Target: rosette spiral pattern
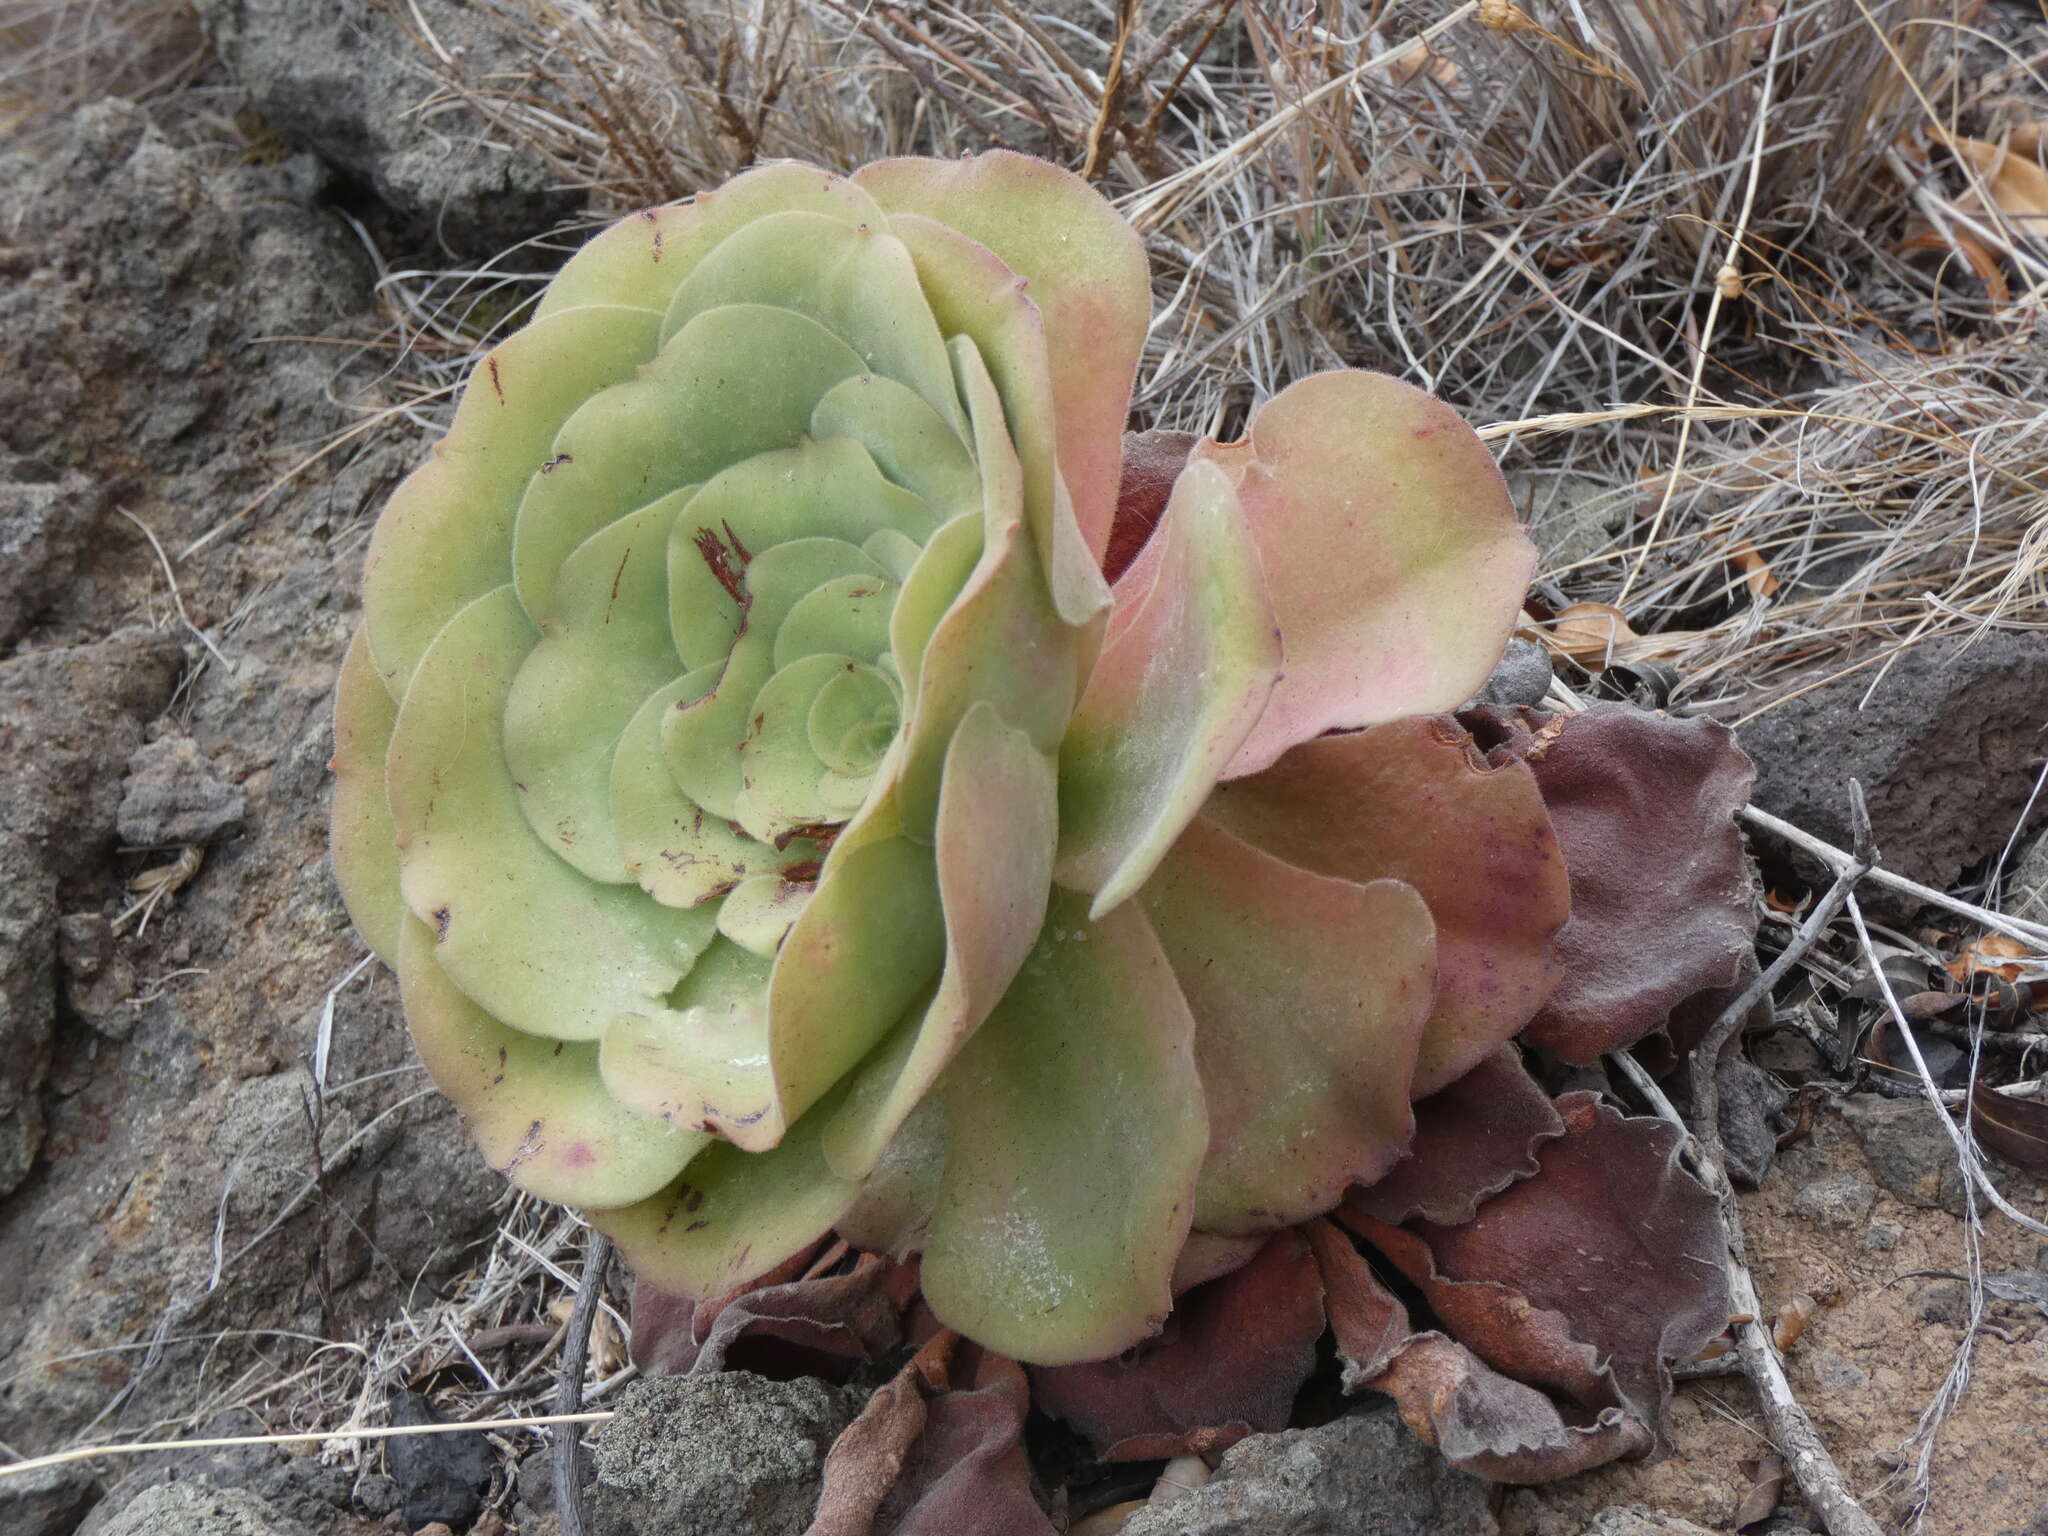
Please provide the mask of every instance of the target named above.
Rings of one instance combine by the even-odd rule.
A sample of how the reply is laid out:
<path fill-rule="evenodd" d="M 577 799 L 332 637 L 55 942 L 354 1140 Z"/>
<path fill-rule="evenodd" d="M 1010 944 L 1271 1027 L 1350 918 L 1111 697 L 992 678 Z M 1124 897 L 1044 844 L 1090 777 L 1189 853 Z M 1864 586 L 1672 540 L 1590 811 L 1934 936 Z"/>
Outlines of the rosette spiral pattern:
<path fill-rule="evenodd" d="M 603 232 L 553 279 L 529 324 L 481 360 L 436 455 L 398 490 L 371 542 L 364 619 L 338 687 L 335 869 L 360 930 L 397 971 L 418 1050 L 493 1162 L 530 1192 L 588 1209 L 648 1280 L 680 1292 L 714 1294 L 762 1273 L 835 1227 L 860 1244 L 924 1253 L 924 1294 L 945 1321 L 1002 1352 L 1045 1363 L 1103 1357 L 1145 1335 L 1202 1252 L 1317 1213 L 1397 1159 L 1413 1128 L 1408 1103 L 1483 1059 L 1539 1002 L 1563 897 L 1541 805 L 1521 764 L 1499 769 L 1398 717 L 1457 704 L 1486 673 L 1511 627 L 1530 560 L 1486 451 L 1446 407 L 1376 375 L 1323 375 L 1276 397 L 1242 443 L 1196 445 L 1141 552 L 1111 589 L 1101 570 L 1119 505 L 1123 427 L 1150 305 L 1136 236 L 1083 181 L 1035 160 L 1000 153 L 965 162 L 884 161 L 851 178 L 780 164 Z M 1467 800 L 1492 830 L 1469 857 L 1431 846 L 1430 831 Z"/>

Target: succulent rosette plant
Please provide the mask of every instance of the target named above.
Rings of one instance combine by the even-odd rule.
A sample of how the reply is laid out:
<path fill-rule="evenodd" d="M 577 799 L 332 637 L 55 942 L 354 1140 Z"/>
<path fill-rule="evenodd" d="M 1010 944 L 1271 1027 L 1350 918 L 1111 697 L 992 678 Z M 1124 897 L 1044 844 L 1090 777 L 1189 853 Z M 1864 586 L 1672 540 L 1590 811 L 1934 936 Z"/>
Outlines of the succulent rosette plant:
<path fill-rule="evenodd" d="M 1110 1357 L 1151 1333 L 1180 1290 L 1246 1261 L 1265 1234 L 1315 1218 L 1398 1163 L 1415 1133 L 1412 1105 L 1486 1062 L 1548 996 L 1568 895 L 1555 838 L 1528 765 L 1488 762 L 1440 720 L 1483 681 L 1509 636 L 1534 559 L 1486 448 L 1449 408 L 1387 377 L 1342 371 L 1300 381 L 1263 404 L 1240 442 L 1178 442 L 1148 498 L 1127 494 L 1123 433 L 1150 308 L 1137 236 L 1083 180 L 1038 161 L 998 152 L 966 161 L 885 160 L 849 178 L 785 163 L 613 225 L 567 262 L 522 328 L 475 367 L 446 438 L 385 509 L 369 549 L 364 619 L 338 686 L 334 866 L 357 926 L 397 972 L 418 1051 L 491 1160 L 527 1191 L 585 1209 L 649 1282 L 684 1296 L 727 1293 L 838 1231 L 860 1247 L 921 1256 L 922 1294 L 943 1323 L 1005 1355 L 1048 1366 Z"/>

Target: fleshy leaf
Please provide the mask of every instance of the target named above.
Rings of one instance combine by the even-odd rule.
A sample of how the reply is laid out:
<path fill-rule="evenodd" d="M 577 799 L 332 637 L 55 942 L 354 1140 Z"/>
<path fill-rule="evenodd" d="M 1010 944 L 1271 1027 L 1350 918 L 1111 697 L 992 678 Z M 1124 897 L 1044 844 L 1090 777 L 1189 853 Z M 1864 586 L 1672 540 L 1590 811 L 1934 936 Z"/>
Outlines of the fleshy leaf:
<path fill-rule="evenodd" d="M 1272 1234 L 1250 1264 L 1181 1296 L 1161 1336 L 1118 1358 L 1089 1364 L 1031 1370 L 1035 1406 L 1074 1425 L 1110 1460 L 1141 1460 L 1220 1452 L 1252 1432 L 1271 1433 L 1287 1427 L 1297 1392 L 1314 1368 L 1325 1321 L 1320 1275 L 1307 1243 L 1294 1231 Z"/>
<path fill-rule="evenodd" d="M 1098 659 L 1061 749 L 1060 877 L 1069 887 L 1096 892 L 1092 913 L 1098 916 L 1138 890 L 1197 811 L 1266 705 L 1282 670 L 1281 640 L 1265 598 L 1259 560 L 1228 478 L 1211 464 L 1196 464 L 1176 484 L 1158 540 L 1158 556 L 1117 586 L 1116 601 L 1134 610 L 1112 620 L 1111 638 Z"/>
<path fill-rule="evenodd" d="M 1376 1180 L 1400 1159 L 1413 1129 L 1409 1090 L 1419 1038 L 1431 1006 L 1434 944 L 1430 914 L 1412 888 L 1395 879 L 1362 884 L 1310 873 L 1256 849 L 1198 818 L 1139 897 L 1195 1019 L 1195 1057 L 1209 1111 L 1210 1147 L 1198 1184 L 1194 1223 L 1203 1232 L 1242 1235 L 1296 1224 L 1330 1209 L 1348 1184 Z"/>
<path fill-rule="evenodd" d="M 336 777 L 330 824 L 330 847 L 336 881 L 355 926 L 378 957 L 395 967 L 402 925 L 407 916 L 400 894 L 396 837 L 386 791 L 385 761 L 398 709 L 371 659 L 365 630 L 358 630 L 345 654 L 336 685 L 334 730 L 335 752 L 330 766 Z"/>
<path fill-rule="evenodd" d="M 1034 430 L 1054 434 L 1058 462 L 1085 554 L 1098 566 L 1116 504 L 1123 427 L 1150 316 L 1150 288 L 1143 246 L 1135 232 L 1101 195 L 1079 177 L 1030 157 L 999 151 L 968 160 L 896 159 L 876 162 L 855 178 L 887 211 L 926 214 L 986 247 L 1018 276 L 1043 322 L 1051 422 Z M 1000 378 L 1008 402 L 1012 386 Z"/>
<path fill-rule="evenodd" d="M 940 887 L 930 848 L 893 836 L 844 852 L 836 849 L 813 895 L 780 947 L 769 987 L 770 1049 L 784 1117 L 803 1115 L 880 1043 L 941 971 L 945 947 Z"/>
<path fill-rule="evenodd" d="M 1130 904 L 1091 924 L 1082 897 L 1055 889 L 1040 941 L 1001 1003 L 960 1054 L 940 1084 L 948 1121 L 946 1161 L 923 1268 L 926 1298 L 941 1321 L 1016 1358 L 1049 1365 L 1104 1358 L 1148 1336 L 1171 1307 L 1170 1278 L 1191 1218 L 1195 1177 L 1208 1140 L 1192 1049 L 1193 1022 L 1146 919 Z"/>
<path fill-rule="evenodd" d="M 1125 435 L 1117 506 L 1103 560 L 1104 578 L 1116 584 L 1145 547 L 1163 517 L 1173 489 L 1199 439 L 1195 434 L 1182 431 L 1155 430 Z"/>
<path fill-rule="evenodd" d="M 805 440 L 815 404 L 839 381 L 866 371 L 860 356 L 818 323 L 789 310 L 763 305 L 733 305 L 698 316 L 629 379 L 589 396 L 555 434 L 547 474 L 533 474 L 520 502 L 512 537 L 513 577 L 529 614 L 539 619 L 552 609 L 554 583 L 563 561 L 585 538 L 659 497 L 705 480 L 756 455 L 794 448 Z"/>
<path fill-rule="evenodd" d="M 1286 647 L 1286 674 L 1231 766 L 1232 776 L 1254 773 L 1320 733 L 1457 707 L 1483 684 L 1511 634 L 1536 557 L 1488 449 L 1451 408 L 1390 376 L 1354 371 L 1333 371 L 1292 384 L 1254 413 L 1244 442 L 1197 445 L 1193 458 L 1217 463 L 1235 479 L 1262 561 L 1269 595 Z"/>
<path fill-rule="evenodd" d="M 1057 819 L 1052 766 L 1023 733 L 1009 728 L 985 702 L 968 711 L 948 751 L 935 832 L 935 855 L 945 927 L 946 958 L 936 995 L 913 1030 L 905 1028 L 896 1049 L 885 1046 L 862 1072 L 826 1136 L 827 1157 L 847 1177 L 866 1176 L 919 1102 L 1008 988 L 1032 948 L 1046 914 Z"/>
<path fill-rule="evenodd" d="M 558 856 L 592 880 L 620 884 L 632 877 L 613 823 L 611 784 L 614 753 L 627 726 L 648 698 L 675 680 L 680 666 L 670 639 L 665 566 L 670 535 L 679 507 L 667 497 L 592 535 L 564 561 L 542 637 L 521 663 L 507 700 L 504 724 L 505 756 L 532 832 Z"/>
<path fill-rule="evenodd" d="M 560 311 L 519 331 L 487 355 L 473 372 L 447 436 L 394 494 L 373 531 L 364 574 L 364 623 L 373 656 L 395 699 L 401 697 L 419 659 L 444 624 L 466 604 L 511 579 L 513 523 L 528 483 L 551 457 L 550 444 L 565 421 L 594 393 L 632 378 L 653 354 L 660 315 L 633 307 L 595 306 Z"/>
<path fill-rule="evenodd" d="M 705 1134 L 644 1116 L 613 1098 L 601 1080 L 595 1044 L 554 1042 L 508 1029 L 470 1002 L 442 975 L 431 928 L 408 916 L 400 939 L 398 965 L 406 1014 L 422 1061 L 436 1086 L 457 1106 L 488 1162 L 539 1198 L 588 1208 L 627 1205 L 665 1187 L 709 1140 Z"/>
<path fill-rule="evenodd" d="M 667 1123 L 697 1127 L 755 1152 L 778 1143 L 784 1130 L 766 1060 L 767 1024 L 762 998 L 769 962 L 720 934 L 668 1000 L 668 1006 L 618 1014 L 603 1037 L 598 1059 L 607 1088 L 621 1103 Z"/>
<path fill-rule="evenodd" d="M 958 432 L 965 425 L 941 334 L 923 298 L 908 250 L 880 224 L 849 224 L 830 215 L 789 209 L 756 218 L 709 253 L 676 292 L 664 322 L 663 341 L 706 310 L 743 303 L 779 305 L 818 321 L 861 355 L 870 371 L 908 386 Z"/>
<path fill-rule="evenodd" d="M 1458 1079 L 1526 1024 L 1557 982 L 1552 939 L 1568 915 L 1571 895 L 1565 866 L 1533 775 L 1485 765 L 1454 721 L 1418 718 L 1307 742 L 1258 775 L 1220 787 L 1204 813 L 1243 839 L 1305 869 L 1359 881 L 1396 877 L 1416 887 L 1428 904 L 1437 928 L 1437 1001 L 1417 1060 L 1415 1093 L 1424 1096 Z"/>
<path fill-rule="evenodd" d="M 678 1179 L 652 1197 L 621 1209 L 592 1213 L 592 1224 L 612 1238 L 638 1277 L 670 1293 L 695 1298 L 718 1296 L 769 1271 L 824 1236 L 858 1194 L 858 1184 L 836 1177 L 824 1162 L 819 1143 L 823 1115 L 800 1119 L 778 1145 L 752 1153 L 716 1140 L 694 1157 Z"/>
<path fill-rule="evenodd" d="M 656 208 L 616 223 L 587 242 L 551 281 L 537 309 L 540 318 L 566 307 L 598 303 L 629 303 L 664 312 L 677 286 L 715 246 L 750 222 L 768 213 L 796 209 L 826 214 L 850 224 L 879 221 L 881 209 L 849 179 L 807 165 L 786 163 L 757 167 L 712 190 L 702 191 L 685 203 Z"/>
<path fill-rule="evenodd" d="M 564 1040 L 595 1040 L 618 1014 L 659 1006 L 712 937 L 713 913 L 659 907 L 632 887 L 595 884 L 571 869 L 534 838 L 504 756 L 501 721 L 514 673 L 537 638 L 509 584 L 471 604 L 446 626 L 421 661 L 399 711 L 387 765 L 390 802 L 398 836 L 402 888 L 409 910 L 434 930 L 439 966 L 462 991 L 499 1020 L 526 1033 Z"/>

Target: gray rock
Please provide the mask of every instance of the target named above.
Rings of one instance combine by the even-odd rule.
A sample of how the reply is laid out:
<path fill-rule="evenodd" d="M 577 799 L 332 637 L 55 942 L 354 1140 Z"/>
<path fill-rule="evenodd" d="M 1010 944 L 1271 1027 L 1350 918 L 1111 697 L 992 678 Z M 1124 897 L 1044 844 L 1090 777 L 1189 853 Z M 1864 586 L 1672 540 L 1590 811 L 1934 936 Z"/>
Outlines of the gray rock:
<path fill-rule="evenodd" d="M 1202 1488 L 1171 1503 L 1138 1510 L 1125 1526 L 1123 1536 L 1359 1536 L 1494 1536 L 1499 1527 L 1490 1510 L 1485 1483 L 1452 1469 L 1407 1431 L 1389 1407 L 1347 1416 L 1317 1428 L 1248 1437 L 1226 1453 L 1215 1476 Z"/>
<path fill-rule="evenodd" d="M 1520 637 L 1511 639 L 1505 652 L 1486 682 L 1465 707 L 1476 705 L 1506 708 L 1540 703 L 1550 689 L 1554 675 L 1548 654 L 1540 644 Z"/>
<path fill-rule="evenodd" d="M 2033 783 L 2040 750 L 2038 724 L 2048 716 L 2048 633 L 1990 633 L 1965 647 L 1960 640 L 1929 641 L 1901 653 L 1880 681 L 1861 671 L 1779 705 L 1742 727 L 1741 744 L 1757 764 L 1754 803 L 1845 849 L 1849 844 L 1847 784 L 1852 776 L 1864 785 L 1879 853 L 1887 866 L 1938 888 L 1999 851 L 2021 813 Z M 1912 902 L 1872 886 L 1868 905 L 1910 909 Z"/>
<path fill-rule="evenodd" d="M 1864 1235 L 1862 1245 L 1865 1251 L 1876 1253 L 1895 1251 L 1904 1236 L 1904 1228 L 1900 1223 L 1884 1218 L 1874 1218 L 1869 1222 Z"/>
<path fill-rule="evenodd" d="M 73 1463 L 0 1479 L 0 1530 L 11 1536 L 70 1536 L 102 1491 L 90 1465 Z"/>
<path fill-rule="evenodd" d="M 62 473 L 32 458 L 0 457 L 0 654 L 13 645 L 51 602 L 75 572 L 87 535 L 108 507 L 108 487 L 73 471 Z"/>
<path fill-rule="evenodd" d="M 46 1123 L 40 1092 L 50 1070 L 54 1028 L 55 878 L 26 840 L 0 824 L 0 1198 L 10 1193 L 25 1180 L 43 1143 Z"/>
<path fill-rule="evenodd" d="M 1820 1385 L 1832 1391 L 1853 1391 L 1866 1386 L 1869 1381 L 1868 1373 L 1859 1366 L 1841 1355 L 1819 1350 L 1812 1358 L 1811 1367 Z"/>
<path fill-rule="evenodd" d="M 406 1526 L 414 1530 L 436 1521 L 452 1528 L 466 1528 L 481 1513 L 498 1458 L 481 1432 L 393 1438 L 386 1443 L 387 1461 L 398 1489 Z M 443 1423 L 426 1396 L 401 1391 L 393 1396 L 391 1410 L 393 1423 L 406 1426 Z"/>
<path fill-rule="evenodd" d="M 422 114 L 419 107 L 439 89 L 425 53 L 399 12 L 368 0 L 197 0 L 209 38 L 269 129 L 306 145 L 341 172 L 367 185 L 402 218 L 460 250 L 483 255 L 548 227 L 576 206 L 535 157 L 486 142 L 485 124 L 465 107 Z M 512 28 L 492 22 L 491 11 L 446 0 L 418 0 L 416 14 L 475 80 L 517 78 L 526 62 Z"/>
<path fill-rule="evenodd" d="M 282 1520 L 280 1531 L 308 1527 L 313 1536 L 337 1536 L 344 1527 L 339 1513 L 349 1508 L 351 1476 L 344 1467 L 323 1465 L 315 1456 L 293 1455 L 273 1444 L 161 1452 L 125 1465 L 126 1474 L 90 1512 L 76 1536 L 108 1536 L 122 1530 L 131 1510 L 153 1491 L 168 1487 L 195 1489 L 195 1497 L 179 1509 L 202 1507 L 198 1494 L 229 1493 L 260 1501 L 263 1509 Z M 207 1437 L 264 1433 L 264 1425 L 245 1411 L 218 1416 L 205 1427 Z"/>
<path fill-rule="evenodd" d="M 247 808 L 244 790 L 219 778 L 190 736 L 167 735 L 139 746 L 129 759 L 117 824 L 120 837 L 131 847 L 205 846 L 241 824 Z"/>
<path fill-rule="evenodd" d="M 1713 1536 L 1712 1532 L 1678 1516 L 1651 1510 L 1640 1506 L 1611 1506 L 1600 1511 L 1585 1529 L 1581 1536 Z"/>
<path fill-rule="evenodd" d="M 115 938 L 109 918 L 99 911 L 69 913 L 58 921 L 58 960 L 65 977 L 65 999 L 84 1024 L 110 1040 L 124 1040 L 132 1033 L 138 1009 L 134 1001 L 138 988 L 133 965 Z"/>
<path fill-rule="evenodd" d="M 104 1536 L 310 1536 L 306 1527 L 258 1496 L 241 1489 L 212 1487 L 203 1483 L 181 1482 L 160 1485 L 141 1492 L 118 1516 L 103 1528 Z"/>
<path fill-rule="evenodd" d="M 1793 1209 L 1802 1218 L 1836 1234 L 1859 1232 L 1865 1227 L 1878 1194 L 1877 1188 L 1859 1172 L 1840 1172 L 1821 1176 L 1802 1187 L 1794 1198 Z"/>
<path fill-rule="evenodd" d="M 1759 1185 L 1777 1157 L 1777 1133 L 1771 1122 L 1788 1104 L 1792 1095 L 1774 1076 L 1745 1059 L 1738 1057 L 1722 1062 L 1716 1070 L 1720 1101 L 1720 1131 L 1728 1171 L 1735 1181 L 1753 1189 Z"/>
<path fill-rule="evenodd" d="M 1969 1285 L 1964 1281 L 1956 1279 L 1937 1279 L 1921 1286 L 1913 1293 L 1912 1302 L 1915 1314 L 1921 1321 L 1961 1327 L 1967 1322 L 1970 1305 Z"/>
<path fill-rule="evenodd" d="M 383 1473 L 366 1473 L 355 1483 L 351 1496 L 351 1507 L 372 1519 L 381 1519 L 398 1511 L 402 1502 L 402 1492 L 395 1478 Z"/>
<path fill-rule="evenodd" d="M 857 1396 L 809 1379 L 779 1382 L 737 1372 L 642 1380 L 622 1393 L 614 1417 L 596 1442 L 596 1480 L 588 1499 L 593 1536 L 725 1536 L 740 1530 L 752 1536 L 801 1536 L 815 1514 L 825 1454 L 861 1406 Z"/>
<path fill-rule="evenodd" d="M 1857 1139 L 1878 1183 L 1897 1199 L 1920 1208 L 1946 1210 L 1960 1218 L 1967 1208 L 1955 1148 L 1937 1122 L 1932 1107 L 1922 1099 L 1890 1099 L 1872 1094 L 1852 1094 L 1841 1101 L 1842 1115 Z"/>

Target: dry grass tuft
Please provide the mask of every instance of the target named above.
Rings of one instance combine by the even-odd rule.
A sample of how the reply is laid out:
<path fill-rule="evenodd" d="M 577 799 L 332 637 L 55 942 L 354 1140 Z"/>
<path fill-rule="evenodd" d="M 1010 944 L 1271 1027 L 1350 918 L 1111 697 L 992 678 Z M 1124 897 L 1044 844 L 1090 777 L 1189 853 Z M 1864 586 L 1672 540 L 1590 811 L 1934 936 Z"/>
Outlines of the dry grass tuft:
<path fill-rule="evenodd" d="M 0 0 L 0 140 L 28 131 L 83 104 L 111 95 L 146 101 L 169 94 L 194 79 L 208 56 L 191 0 Z"/>

